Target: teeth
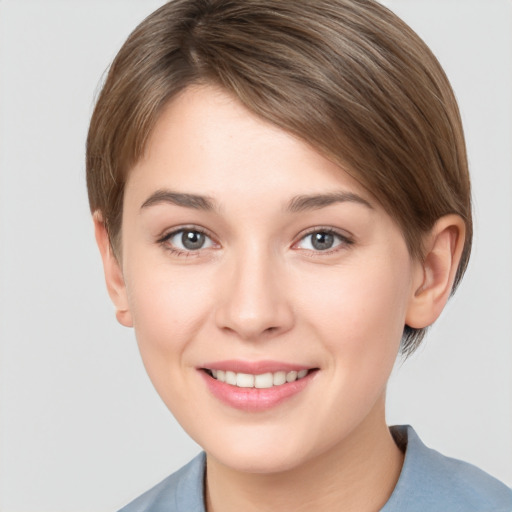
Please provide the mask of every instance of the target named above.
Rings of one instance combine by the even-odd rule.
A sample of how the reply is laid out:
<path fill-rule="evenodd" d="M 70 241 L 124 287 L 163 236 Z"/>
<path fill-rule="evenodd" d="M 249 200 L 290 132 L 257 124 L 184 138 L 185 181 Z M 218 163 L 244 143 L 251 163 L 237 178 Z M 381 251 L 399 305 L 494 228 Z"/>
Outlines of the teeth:
<path fill-rule="evenodd" d="M 254 387 L 255 376 L 250 374 L 249 374 L 240 373 L 236 374 L 236 386 L 238 387 L 249 388 Z"/>
<path fill-rule="evenodd" d="M 297 380 L 298 374 L 299 373 L 295 371 L 291 371 L 287 373 L 286 377 L 286 381 L 288 382 L 292 382 L 296 380 Z"/>
<path fill-rule="evenodd" d="M 235 372 L 230 371 L 226 371 L 225 376 L 225 382 L 231 385 L 237 385 L 237 376 Z"/>
<path fill-rule="evenodd" d="M 273 374 L 273 385 L 277 386 L 286 383 L 286 372 L 284 371 L 280 371 Z"/>
<path fill-rule="evenodd" d="M 273 374 L 271 373 L 266 373 L 264 374 L 256 375 L 254 379 L 254 387 L 257 388 L 269 388 L 273 386 Z"/>
<path fill-rule="evenodd" d="M 237 373 L 232 371 L 214 370 L 210 370 L 212 377 L 221 382 L 242 388 L 258 388 L 260 389 L 269 388 L 282 385 L 286 383 L 290 383 L 303 378 L 308 374 L 308 370 L 292 371 L 287 372 L 283 371 L 279 371 L 274 373 L 266 373 L 257 375 L 242 373 Z"/>

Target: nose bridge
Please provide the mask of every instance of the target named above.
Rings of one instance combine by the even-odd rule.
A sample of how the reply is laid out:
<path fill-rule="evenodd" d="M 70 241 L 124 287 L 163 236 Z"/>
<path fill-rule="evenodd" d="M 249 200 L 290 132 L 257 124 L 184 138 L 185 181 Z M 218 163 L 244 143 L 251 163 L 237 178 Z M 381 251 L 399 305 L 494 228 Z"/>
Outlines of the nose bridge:
<path fill-rule="evenodd" d="M 227 276 L 222 301 L 218 304 L 217 315 L 217 323 L 220 328 L 234 332 L 244 339 L 256 339 L 261 336 L 282 333 L 289 329 L 293 323 L 293 317 L 291 305 L 288 300 L 284 280 L 283 266 L 279 257 L 268 247 L 253 241 L 226 262 L 227 266 Z"/>

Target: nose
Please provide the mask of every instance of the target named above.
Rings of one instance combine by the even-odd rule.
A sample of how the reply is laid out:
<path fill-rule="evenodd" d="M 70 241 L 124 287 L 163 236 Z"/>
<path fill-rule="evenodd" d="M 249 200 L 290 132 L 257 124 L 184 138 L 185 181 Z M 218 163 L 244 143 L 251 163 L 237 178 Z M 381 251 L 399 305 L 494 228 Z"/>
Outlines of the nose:
<path fill-rule="evenodd" d="M 225 331 L 234 333 L 241 339 L 255 341 L 277 336 L 290 330 L 294 323 L 293 309 L 288 296 L 283 267 L 273 258 L 261 251 L 257 252 L 252 251 L 250 255 L 243 255 L 235 261 L 226 262 L 226 267 L 223 273 L 220 296 L 217 304 L 215 318 L 218 327 Z"/>

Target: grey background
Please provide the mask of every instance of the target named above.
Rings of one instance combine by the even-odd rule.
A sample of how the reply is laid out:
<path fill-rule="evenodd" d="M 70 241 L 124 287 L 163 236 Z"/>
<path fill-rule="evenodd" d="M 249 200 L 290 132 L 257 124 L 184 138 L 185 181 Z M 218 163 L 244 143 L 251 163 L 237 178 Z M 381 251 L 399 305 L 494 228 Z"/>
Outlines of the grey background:
<path fill-rule="evenodd" d="M 130 31 L 145 16 L 164 2 L 153 0 L 65 1 L 0 0 L 0 509 L 4 512 L 96 512 L 116 509 L 183 464 L 199 449 L 180 429 L 153 390 L 140 361 L 132 331 L 118 326 L 106 293 L 88 211 L 84 180 L 84 139 L 100 77 Z M 464 283 L 418 353 L 395 371 L 389 384 L 388 422 L 413 424 L 425 442 L 450 455 L 473 462 L 512 486 L 512 183 L 512 2 L 505 0 L 392 0 L 385 2 L 414 27 L 431 46 L 444 65 L 459 98 L 466 130 L 474 188 L 476 223 L 475 252 Z"/>

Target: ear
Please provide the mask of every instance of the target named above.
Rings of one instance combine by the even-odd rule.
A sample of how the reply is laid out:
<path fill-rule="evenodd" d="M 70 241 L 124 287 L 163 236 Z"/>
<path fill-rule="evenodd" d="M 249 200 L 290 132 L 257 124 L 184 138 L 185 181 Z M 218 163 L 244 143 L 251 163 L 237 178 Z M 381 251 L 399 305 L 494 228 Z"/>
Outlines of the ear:
<path fill-rule="evenodd" d="M 409 304 L 406 317 L 406 324 L 411 327 L 419 329 L 431 325 L 440 315 L 450 296 L 457 269 L 460 261 L 465 239 L 465 223 L 460 216 L 452 214 L 441 217 L 436 223 L 424 241 L 425 256 L 423 261 L 418 263 L 418 269 L 413 287 L 414 293 Z"/>
<path fill-rule="evenodd" d="M 116 309 L 116 317 L 119 323 L 127 327 L 133 327 L 133 322 L 128 303 L 127 297 L 127 293 L 122 269 L 113 251 L 103 217 L 99 211 L 95 211 L 93 215 L 96 242 L 100 251 L 103 263 L 105 279 L 109 295 Z"/>

